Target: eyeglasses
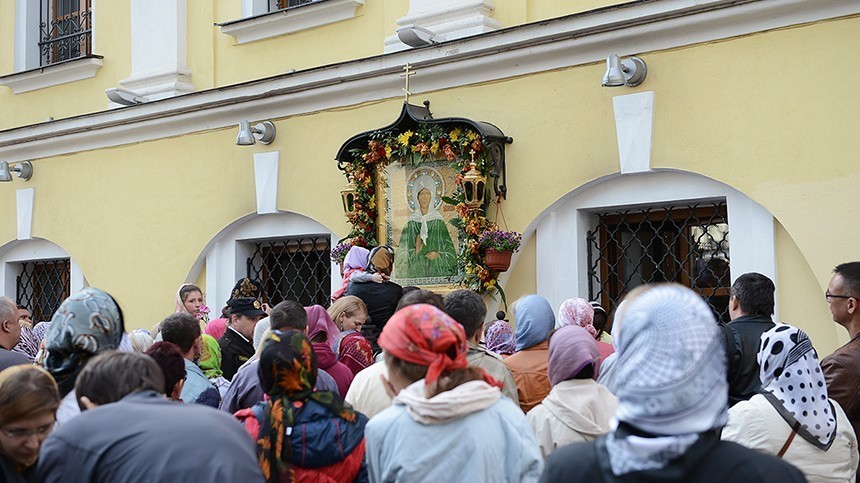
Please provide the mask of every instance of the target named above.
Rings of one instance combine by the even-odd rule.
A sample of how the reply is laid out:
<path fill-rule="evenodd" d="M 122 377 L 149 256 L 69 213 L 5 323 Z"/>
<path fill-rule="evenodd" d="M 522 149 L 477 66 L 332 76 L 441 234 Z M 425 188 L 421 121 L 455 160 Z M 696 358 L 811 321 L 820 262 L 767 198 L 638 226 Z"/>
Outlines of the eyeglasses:
<path fill-rule="evenodd" d="M 831 294 L 828 289 L 825 293 L 825 297 L 826 299 L 835 298 L 846 299 L 855 298 L 857 297 L 846 295 L 839 295 Z"/>
<path fill-rule="evenodd" d="M 8 438 L 15 440 L 24 440 L 34 435 L 40 438 L 47 436 L 52 430 L 54 426 L 54 423 L 50 423 L 34 429 L 30 429 L 0 430 L 0 432 Z"/>

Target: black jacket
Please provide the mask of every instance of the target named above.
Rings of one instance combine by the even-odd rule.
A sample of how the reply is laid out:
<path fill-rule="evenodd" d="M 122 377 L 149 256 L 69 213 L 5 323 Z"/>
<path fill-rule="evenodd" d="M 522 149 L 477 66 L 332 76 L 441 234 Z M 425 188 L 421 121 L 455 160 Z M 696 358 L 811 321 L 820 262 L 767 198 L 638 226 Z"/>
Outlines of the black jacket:
<path fill-rule="evenodd" d="M 371 323 L 365 325 L 362 330 L 363 335 L 372 343 L 375 352 L 378 347 L 376 341 L 388 319 L 394 314 L 397 305 L 403 293 L 401 286 L 391 281 L 382 283 L 350 283 L 345 294 L 359 297 L 366 304 Z"/>
<path fill-rule="evenodd" d="M 588 443 L 579 443 L 560 448 L 553 453 L 548 461 L 541 479 L 541 483 L 559 482 L 572 483 L 578 482 L 599 483 L 680 482 L 686 483 L 763 482 L 797 483 L 806 481 L 803 473 L 788 463 L 775 457 L 744 447 L 732 442 L 720 441 L 714 432 L 702 435 L 685 454 L 661 469 L 632 472 L 616 477 L 612 472 L 604 436 Z"/>
<path fill-rule="evenodd" d="M 245 339 L 235 331 L 228 327 L 223 336 L 218 340 L 222 355 L 222 361 L 221 368 L 223 377 L 231 381 L 240 367 L 252 357 L 255 353 L 252 342 Z"/>
<path fill-rule="evenodd" d="M 738 402 L 747 400 L 759 391 L 761 386 L 757 356 L 760 346 L 760 335 L 776 326 L 769 316 L 757 315 L 746 315 L 737 318 L 726 324 L 721 324 L 721 331 L 726 342 L 727 360 L 727 378 L 729 385 L 729 405 L 732 406 Z"/>

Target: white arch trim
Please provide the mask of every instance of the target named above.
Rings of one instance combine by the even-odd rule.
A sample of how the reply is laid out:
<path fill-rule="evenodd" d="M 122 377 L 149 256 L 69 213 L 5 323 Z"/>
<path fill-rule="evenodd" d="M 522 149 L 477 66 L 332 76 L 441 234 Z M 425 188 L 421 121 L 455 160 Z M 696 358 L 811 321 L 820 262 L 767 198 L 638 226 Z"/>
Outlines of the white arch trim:
<path fill-rule="evenodd" d="M 731 257 L 730 270 L 732 282 L 741 274 L 753 271 L 761 273 L 776 281 L 776 265 L 773 216 L 769 211 L 739 191 L 725 184 L 699 174 L 672 170 L 656 170 L 651 172 L 624 175 L 613 174 L 586 184 L 572 191 L 543 211 L 524 232 L 524 243 L 532 236 L 536 236 L 536 272 L 537 292 L 548 299 L 554 308 L 566 299 L 572 297 L 588 297 L 588 265 L 586 233 L 594 227 L 594 217 L 590 214 L 601 210 L 702 200 L 725 199 L 727 203 Z"/>
<path fill-rule="evenodd" d="M 330 235 L 333 244 L 339 239 L 337 235 L 320 223 L 306 216 L 289 212 L 282 212 L 262 215 L 253 214 L 243 217 L 225 228 L 211 240 L 193 267 L 186 281 L 193 282 L 199 275 L 205 263 L 207 301 L 216 313 L 226 302 L 234 285 L 239 278 L 246 276 L 246 259 L 251 253 L 250 242 L 268 239 L 315 234 Z M 341 283 L 339 268 L 335 263 L 331 266 L 331 284 L 332 292 L 338 289 Z"/>
<path fill-rule="evenodd" d="M 63 258 L 69 258 L 71 263 L 70 272 L 70 289 L 72 294 L 77 293 L 88 285 L 80 268 L 72 257 L 64 249 L 45 239 L 35 239 L 13 241 L 0 248 L 0 293 L 14 300 L 16 296 L 16 279 L 21 274 L 23 262 Z"/>

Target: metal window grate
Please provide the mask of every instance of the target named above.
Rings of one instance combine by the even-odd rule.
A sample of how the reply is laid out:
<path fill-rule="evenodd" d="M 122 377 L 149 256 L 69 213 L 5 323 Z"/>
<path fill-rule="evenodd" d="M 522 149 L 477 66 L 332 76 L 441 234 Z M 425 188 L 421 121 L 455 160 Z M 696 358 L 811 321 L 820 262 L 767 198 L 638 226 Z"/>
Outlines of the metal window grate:
<path fill-rule="evenodd" d="M 31 310 L 33 322 L 37 322 L 50 320 L 63 301 L 70 296 L 70 271 L 71 265 L 69 259 L 48 260 L 25 262 L 21 263 L 22 273 L 16 278 L 16 302 L 20 305 L 26 306 Z"/>
<path fill-rule="evenodd" d="M 317 3 L 326 0 L 270 0 L 269 7 L 269 11 L 272 12 L 285 9 L 304 5 L 312 3 Z"/>
<path fill-rule="evenodd" d="M 283 239 L 255 242 L 253 251 L 247 260 L 247 276 L 261 281 L 265 288 L 264 301 L 273 306 L 284 300 L 295 300 L 305 306 L 317 304 L 328 306 L 331 294 L 331 283 L 330 236 L 318 235 L 311 235 L 300 237 L 292 237 Z"/>
<path fill-rule="evenodd" d="M 728 303 L 730 290 L 728 217 L 725 201 L 661 207 L 654 207 L 597 213 L 597 228 L 587 233 L 589 266 L 589 299 L 599 301 L 608 310 L 614 308 L 627 293 L 637 286 L 648 283 L 675 282 L 684 285 L 701 294 L 713 309 L 718 320 L 728 321 Z"/>
<path fill-rule="evenodd" d="M 39 44 L 41 65 L 45 66 L 91 54 L 92 36 L 92 18 L 90 6 L 90 0 L 40 0 L 40 40 Z"/>

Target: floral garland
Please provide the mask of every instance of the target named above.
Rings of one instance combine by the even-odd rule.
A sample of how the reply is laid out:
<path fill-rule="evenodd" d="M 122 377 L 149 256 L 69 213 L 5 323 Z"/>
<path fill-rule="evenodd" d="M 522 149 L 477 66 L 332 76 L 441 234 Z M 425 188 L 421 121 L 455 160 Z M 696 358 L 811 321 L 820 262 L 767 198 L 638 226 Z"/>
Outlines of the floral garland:
<path fill-rule="evenodd" d="M 383 169 L 394 160 L 398 159 L 415 167 L 422 162 L 445 159 L 459 172 L 455 176 L 456 185 L 451 197 L 442 197 L 443 202 L 454 205 L 458 218 L 450 220 L 458 229 L 460 248 L 458 259 L 458 270 L 463 274 L 459 285 L 482 294 L 499 292 L 504 301 L 504 293 L 497 283 L 499 273 L 487 267 L 484 256 L 485 248 L 479 241 L 484 232 L 497 229 L 496 224 L 486 219 L 486 209 L 490 200 L 485 198 L 484 205 L 477 209 L 470 209 L 465 203 L 465 195 L 462 184 L 464 174 L 470 170 L 472 162 L 482 175 L 487 176 L 492 162 L 479 134 L 465 126 L 448 129 L 436 124 L 420 124 L 416 131 L 395 132 L 376 132 L 371 135 L 367 148 L 357 148 L 349 151 L 353 158 L 352 163 L 346 163 L 345 174 L 355 185 L 355 211 L 348 218 L 353 227 L 347 238 L 351 244 L 366 247 L 378 245 L 376 237 L 378 215 L 375 183 L 373 175 L 376 169 Z"/>

